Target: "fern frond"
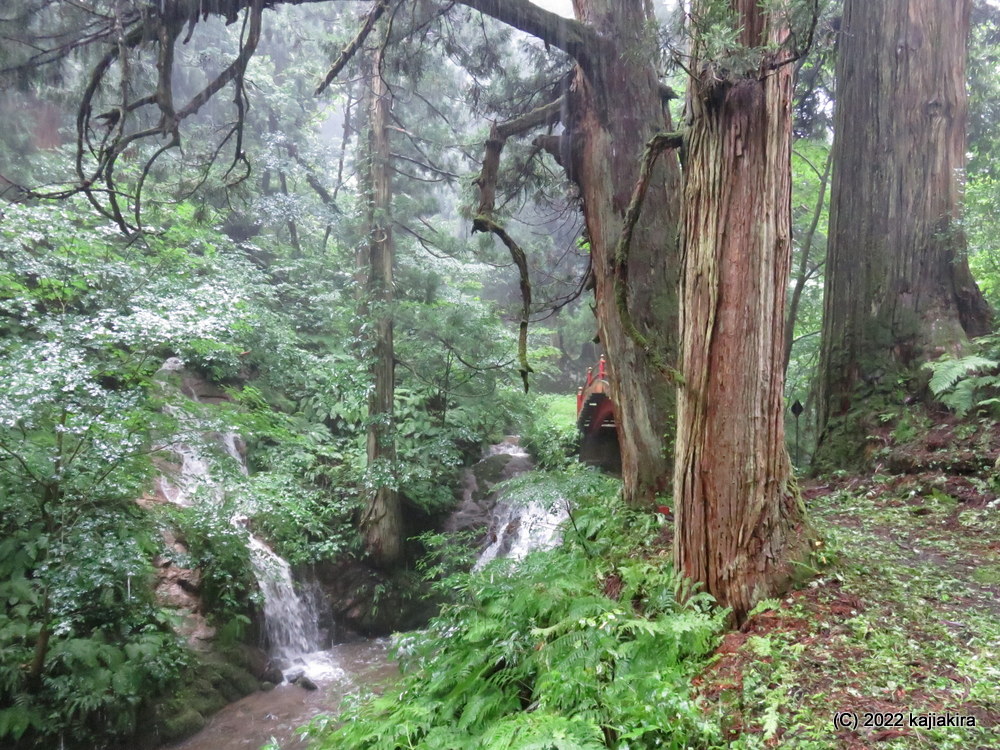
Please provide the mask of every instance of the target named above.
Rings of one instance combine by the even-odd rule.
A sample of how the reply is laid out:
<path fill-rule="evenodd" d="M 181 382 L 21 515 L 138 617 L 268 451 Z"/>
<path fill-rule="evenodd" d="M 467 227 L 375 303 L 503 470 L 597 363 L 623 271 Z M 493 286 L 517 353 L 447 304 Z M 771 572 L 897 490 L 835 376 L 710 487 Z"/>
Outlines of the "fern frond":
<path fill-rule="evenodd" d="M 940 396 L 955 386 L 960 380 L 983 370 L 995 369 L 1000 365 L 999 361 L 976 355 L 971 355 L 957 359 L 946 358 L 924 365 L 934 373 L 928 385 L 935 396 Z"/>

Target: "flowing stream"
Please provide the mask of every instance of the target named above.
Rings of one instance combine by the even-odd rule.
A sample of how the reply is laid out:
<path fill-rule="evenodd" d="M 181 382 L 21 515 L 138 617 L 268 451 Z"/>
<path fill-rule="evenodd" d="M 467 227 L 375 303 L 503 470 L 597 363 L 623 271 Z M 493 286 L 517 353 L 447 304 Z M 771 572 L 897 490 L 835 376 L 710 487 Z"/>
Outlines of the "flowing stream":
<path fill-rule="evenodd" d="M 559 501 L 548 507 L 534 500 L 527 503 L 520 503 L 505 493 L 498 498 L 490 521 L 487 545 L 480 554 L 473 569 L 478 571 L 489 562 L 499 557 L 506 557 L 518 561 L 533 550 L 552 548 L 560 542 L 559 527 L 569 517 L 564 502 Z M 528 455 L 513 437 L 489 448 L 485 457 L 504 454 L 519 458 L 528 459 Z"/>
<path fill-rule="evenodd" d="M 228 706 L 211 717 L 207 726 L 191 738 L 170 746 L 171 750 L 254 750 L 271 741 L 286 749 L 306 746 L 294 731 L 318 714 L 336 710 L 345 696 L 389 680 L 398 672 L 386 653 L 388 640 L 382 639 L 332 645 L 318 625 L 322 597 L 317 584 L 294 580 L 290 565 L 262 539 L 249 532 L 247 517 L 235 513 L 229 522 L 244 530 L 250 556 L 263 598 L 264 628 L 272 659 L 282 669 L 286 681 L 269 691 L 254 693 Z M 177 441 L 170 447 L 181 463 L 178 470 L 159 479 L 160 489 L 166 499 L 182 507 L 202 503 L 222 504 L 226 489 L 212 475 L 209 454 L 223 452 L 234 460 L 241 474 L 248 473 L 239 438 L 235 433 L 206 433 L 190 438 L 187 442 Z M 293 685 L 304 675 L 313 689 L 306 689 L 304 681 Z M 189 392 L 184 394 L 196 402 L 198 396 Z"/>
<path fill-rule="evenodd" d="M 388 639 L 367 640 L 330 646 L 317 624 L 322 599 L 317 588 L 294 581 L 290 565 L 260 539 L 247 532 L 247 541 L 264 600 L 265 631 L 272 655 L 289 681 L 305 674 L 318 689 L 309 690 L 287 681 L 267 692 L 258 692 L 227 706 L 211 718 L 207 726 L 191 738 L 170 746 L 170 750 L 255 750 L 270 741 L 285 750 L 307 747 L 294 731 L 318 714 L 336 712 L 344 698 L 362 688 L 375 688 L 392 680 L 399 672 L 387 655 Z M 559 525 L 568 515 L 561 502 L 548 509 L 537 502 L 519 503 L 500 494 L 492 511 L 487 540 L 474 568 L 478 569 L 499 556 L 520 559 L 533 549 L 552 547 L 559 541 Z M 183 465 L 176 480 L 161 480 L 163 493 L 171 501 L 185 506 L 206 498 L 221 503 L 224 491 L 211 477 L 208 463 L 198 449 L 182 443 L 173 446 Z M 508 476 L 530 468 L 529 458 L 513 437 L 487 449 L 483 461 L 503 453 L 517 460 Z M 237 461 L 242 473 L 247 470 L 237 435 L 227 433 L 215 436 L 227 454 Z M 245 528 L 248 519 L 234 515 L 233 524 Z"/>
<path fill-rule="evenodd" d="M 264 601 L 263 608 L 265 633 L 272 657 L 290 682 L 303 674 L 315 683 L 343 677 L 344 671 L 326 648 L 328 640 L 318 627 L 321 598 L 317 586 L 310 582 L 295 582 L 288 562 L 281 557 L 264 541 L 249 531 L 247 517 L 236 513 L 229 521 L 235 526 L 244 529 L 253 567 Z M 170 449 L 180 458 L 180 470 L 174 478 L 160 477 L 160 490 L 170 502 L 183 506 L 190 506 L 197 502 L 207 502 L 219 505 L 225 500 L 225 488 L 212 475 L 207 454 L 211 448 L 220 449 L 236 463 L 239 472 L 246 477 L 248 471 L 239 436 L 232 432 L 198 434 L 198 440 L 207 440 L 208 445 L 203 447 L 195 442 L 174 442 Z M 164 362 L 163 371 L 180 372 L 183 365 L 175 357 Z M 195 402 L 200 401 L 194 390 L 186 390 L 183 395 Z"/>
<path fill-rule="evenodd" d="M 227 706 L 210 718 L 206 727 L 188 739 L 169 746 L 169 750 L 257 750 L 267 742 L 273 741 L 283 750 L 297 750 L 308 745 L 297 736 L 296 730 L 317 715 L 335 713 L 339 710 L 343 699 L 363 688 L 374 688 L 392 681 L 398 673 L 395 663 L 389 660 L 387 653 L 388 639 L 380 639 L 334 645 L 326 652 L 330 661 L 338 666 L 338 675 L 316 679 L 317 690 L 307 690 L 297 685 L 284 683 L 267 692 L 257 692 Z"/>

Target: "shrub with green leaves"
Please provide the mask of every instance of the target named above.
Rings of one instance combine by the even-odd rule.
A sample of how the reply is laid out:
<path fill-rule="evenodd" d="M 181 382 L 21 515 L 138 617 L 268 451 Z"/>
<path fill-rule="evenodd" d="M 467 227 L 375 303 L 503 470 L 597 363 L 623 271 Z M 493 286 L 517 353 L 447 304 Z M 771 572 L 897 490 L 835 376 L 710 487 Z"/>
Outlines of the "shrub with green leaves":
<path fill-rule="evenodd" d="M 928 386 L 935 397 L 962 417 L 973 411 L 993 406 L 1000 403 L 1000 373 L 1000 335 L 983 336 L 976 341 L 977 352 L 958 358 L 946 355 L 924 366 L 933 373 Z"/>
<path fill-rule="evenodd" d="M 325 489 L 307 485 L 292 471 L 273 470 L 252 476 L 245 486 L 255 530 L 269 540 L 277 553 L 294 565 L 332 560 L 342 554 L 355 551 L 360 540 L 351 522 L 357 512 L 359 503 L 356 497 L 342 487 Z"/>
<path fill-rule="evenodd" d="M 575 397 L 571 395 L 538 394 L 534 399 L 535 408 L 522 435 L 522 443 L 535 459 L 539 468 L 554 469 L 564 467 L 578 449 L 579 435 L 577 421 Z"/>
<path fill-rule="evenodd" d="M 134 503 L 150 485 L 157 436 L 173 434 L 178 420 L 161 408 L 163 395 L 152 383 L 165 356 L 182 355 L 201 368 L 231 374 L 257 321 L 239 291 L 252 274 L 246 264 L 206 238 L 194 238 L 190 229 L 124 238 L 67 202 L 58 206 L 5 206 L 0 232 L 0 488 L 0 593 L 7 606 L 0 616 L 0 739 L 3 747 L 103 748 L 132 733 L 141 705 L 170 688 L 187 660 L 182 646 L 153 602 L 151 560 L 161 545 L 151 518 Z"/>
<path fill-rule="evenodd" d="M 521 478 L 519 487 L 535 486 L 537 497 L 570 498 L 575 507 L 561 548 L 531 554 L 517 565 L 500 559 L 479 572 L 454 575 L 436 584 L 451 599 L 426 630 L 400 638 L 395 648 L 404 676 L 381 697 L 363 699 L 338 718 L 339 727 L 321 737 L 319 748 L 417 748 L 457 750 L 464 748 L 629 748 L 722 746 L 718 726 L 704 717 L 691 696 L 689 680 L 714 646 L 725 616 L 705 593 L 692 593 L 654 544 L 658 529 L 656 515 L 631 510 L 619 499 L 614 482 L 591 471 L 579 470 Z M 320 721 L 312 731 L 322 734 Z"/>

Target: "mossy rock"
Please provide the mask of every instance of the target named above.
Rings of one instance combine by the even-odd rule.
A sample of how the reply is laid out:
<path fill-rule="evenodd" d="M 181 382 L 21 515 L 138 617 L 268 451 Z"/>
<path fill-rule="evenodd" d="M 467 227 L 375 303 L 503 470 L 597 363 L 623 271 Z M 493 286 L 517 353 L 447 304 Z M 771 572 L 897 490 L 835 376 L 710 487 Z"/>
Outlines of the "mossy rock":
<path fill-rule="evenodd" d="M 230 685 L 240 694 L 239 697 L 245 696 L 257 691 L 260 686 L 260 682 L 248 671 L 234 664 L 228 663 L 222 663 L 215 666 L 218 672 L 225 680 Z"/>
<path fill-rule="evenodd" d="M 189 689 L 180 693 L 177 700 L 188 703 L 199 712 L 208 715 L 215 713 L 231 701 L 206 677 L 202 677 L 194 681 Z"/>
<path fill-rule="evenodd" d="M 244 694 L 239 691 L 218 668 L 222 665 L 214 665 L 210 674 L 211 685 L 214 691 L 222 695 L 226 704 L 239 700 Z"/>
<path fill-rule="evenodd" d="M 174 694 L 155 707 L 150 733 L 160 744 L 177 741 L 197 732 L 206 724 L 207 718 L 233 702 L 260 689 L 260 682 L 244 668 L 228 662 L 214 660 L 201 663 L 189 670 L 185 685 Z"/>
<path fill-rule="evenodd" d="M 166 743 L 182 739 L 192 735 L 200 730 L 206 725 L 207 721 L 202 714 L 190 707 L 185 707 L 161 720 L 160 739 Z"/>

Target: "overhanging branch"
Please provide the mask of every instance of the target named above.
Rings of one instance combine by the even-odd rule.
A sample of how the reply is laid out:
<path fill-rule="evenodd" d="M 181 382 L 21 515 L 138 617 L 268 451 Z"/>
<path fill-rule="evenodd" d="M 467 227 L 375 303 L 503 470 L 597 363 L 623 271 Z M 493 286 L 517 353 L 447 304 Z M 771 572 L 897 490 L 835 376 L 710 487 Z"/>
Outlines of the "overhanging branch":
<path fill-rule="evenodd" d="M 553 124 L 559 120 L 564 101 L 562 96 L 522 116 L 506 122 L 492 125 L 489 137 L 486 142 L 481 171 L 474 181 L 480 192 L 479 213 L 473 221 L 473 232 L 490 232 L 499 238 L 509 250 L 512 259 L 519 270 L 522 301 L 522 313 L 519 330 L 518 356 L 524 389 L 528 391 L 528 374 L 533 371 L 527 361 L 527 333 L 529 321 L 531 300 L 531 289 L 525 253 L 502 227 L 493 221 L 492 216 L 495 206 L 497 181 L 501 153 L 508 138 L 541 126 Z"/>
<path fill-rule="evenodd" d="M 388 0 L 378 0 L 366 16 L 364 24 L 352 41 L 343 49 L 326 76 L 324 80 L 315 90 L 314 95 L 319 95 L 326 89 L 342 70 L 365 41 L 375 27 L 378 20 L 388 7 Z"/>
<path fill-rule="evenodd" d="M 519 371 L 526 393 L 529 389 L 528 376 L 533 370 L 527 362 L 527 334 L 530 314 L 531 294 L 531 289 L 525 253 L 503 228 L 486 216 L 480 215 L 473 220 L 473 232 L 490 232 L 499 238 L 509 250 L 512 259 L 519 270 L 522 301 L 522 312 L 519 328 L 518 351 Z"/>
<path fill-rule="evenodd" d="M 458 0 L 464 5 L 538 38 L 542 41 L 565 52 L 584 68 L 588 68 L 594 56 L 600 48 L 600 38 L 590 27 L 573 19 L 569 19 L 541 8 L 528 0 Z"/>
<path fill-rule="evenodd" d="M 526 132 L 534 128 L 558 122 L 565 97 L 560 97 L 555 100 L 515 119 L 502 123 L 493 123 L 490 134 L 485 144 L 485 151 L 480 174 L 472 181 L 480 190 L 479 214 L 490 217 L 495 207 L 496 189 L 501 153 L 509 137 Z"/>

